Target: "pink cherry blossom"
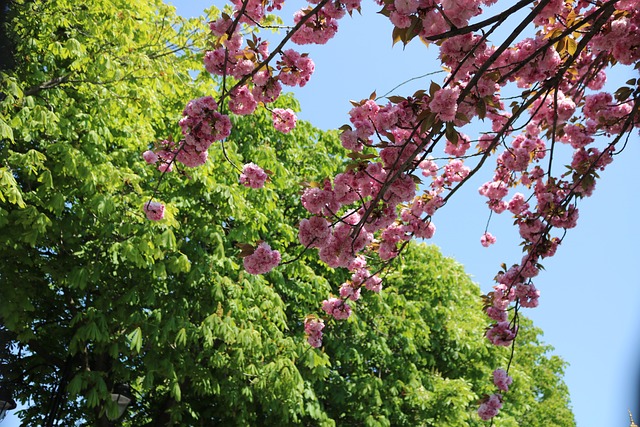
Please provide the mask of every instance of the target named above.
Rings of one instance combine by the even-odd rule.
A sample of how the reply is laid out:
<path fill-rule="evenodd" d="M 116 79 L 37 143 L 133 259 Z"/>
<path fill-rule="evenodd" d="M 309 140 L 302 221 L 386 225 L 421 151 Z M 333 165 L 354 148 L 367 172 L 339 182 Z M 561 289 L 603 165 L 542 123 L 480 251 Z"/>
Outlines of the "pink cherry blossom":
<path fill-rule="evenodd" d="M 145 161 L 149 164 L 153 164 L 157 163 L 159 159 L 158 155 L 154 152 L 150 150 L 146 150 L 142 155 Z"/>
<path fill-rule="evenodd" d="M 162 220 L 164 217 L 165 208 L 164 204 L 159 202 L 151 201 L 146 203 L 143 207 L 144 212 L 149 220 L 156 221 Z"/>
<path fill-rule="evenodd" d="M 361 287 L 354 287 L 353 283 L 346 282 L 341 285 L 339 291 L 341 298 L 347 298 L 353 301 L 355 301 L 359 299 L 361 295 Z"/>
<path fill-rule="evenodd" d="M 496 369 L 493 373 L 493 381 L 496 386 L 502 391 L 507 392 L 513 380 L 507 373 L 507 372 L 502 369 Z"/>
<path fill-rule="evenodd" d="M 481 237 L 480 242 L 481 240 L 481 245 L 484 247 L 488 247 L 496 242 L 496 238 L 490 233 L 489 232 L 485 232 Z"/>
<path fill-rule="evenodd" d="M 307 44 L 324 44 L 329 40 L 334 37 L 338 29 L 338 21 L 334 18 L 335 14 L 335 11 L 327 13 L 326 9 L 322 9 L 315 19 L 308 21 L 293 35 L 292 40 L 294 43 L 302 45 Z M 294 13 L 294 23 L 299 23 L 306 14 L 304 10 Z"/>
<path fill-rule="evenodd" d="M 308 342 L 312 347 L 317 348 L 321 347 L 322 343 L 322 330 L 324 329 L 325 325 L 323 320 L 313 317 L 307 317 L 304 323 L 304 327 Z"/>
<path fill-rule="evenodd" d="M 272 117 L 274 126 L 277 130 L 283 133 L 288 133 L 295 127 L 297 119 L 294 113 L 291 109 L 287 109 L 275 108 L 272 113 Z"/>
<path fill-rule="evenodd" d="M 428 106 L 432 112 L 436 113 L 439 119 L 443 121 L 449 122 L 454 120 L 457 110 L 457 99 L 460 93 L 459 89 L 455 88 L 445 88 L 437 90 Z"/>
<path fill-rule="evenodd" d="M 280 69 L 279 79 L 282 84 L 289 86 L 297 86 L 304 87 L 309 80 L 315 69 L 315 65 L 311 59 L 307 55 L 303 55 L 291 49 L 282 52 L 282 58 L 278 65 L 279 71 Z"/>
<path fill-rule="evenodd" d="M 508 315 L 506 311 L 502 309 L 499 309 L 493 306 L 490 306 L 485 309 L 485 312 L 489 318 L 495 320 L 499 322 L 503 322 L 507 320 L 508 320 Z"/>
<path fill-rule="evenodd" d="M 246 115 L 250 114 L 254 112 L 257 106 L 257 102 L 249 89 L 246 85 L 241 87 L 234 90 L 231 94 L 229 102 L 229 109 L 235 114 L 242 115 Z M 253 64 L 250 71 L 253 69 Z"/>
<path fill-rule="evenodd" d="M 503 322 L 499 322 L 491 326 L 486 332 L 486 336 L 491 343 L 498 346 L 510 346 L 515 338 L 517 329 L 511 326 L 505 321 Z"/>
<path fill-rule="evenodd" d="M 262 241 L 251 255 L 244 257 L 243 263 L 246 271 L 251 274 L 257 275 L 269 272 L 279 264 L 281 260 L 281 256 L 279 251 L 271 249 L 270 245 Z"/>
<path fill-rule="evenodd" d="M 239 179 L 242 184 L 247 187 L 258 189 L 262 188 L 268 178 L 268 174 L 261 168 L 257 165 L 253 163 L 248 163 L 243 166 L 243 169 Z"/>
<path fill-rule="evenodd" d="M 351 308 L 344 300 L 333 297 L 323 301 L 322 305 L 322 309 L 329 315 L 333 317 L 338 320 L 344 320 L 348 318 L 351 314 Z"/>
<path fill-rule="evenodd" d="M 496 393 L 488 397 L 480 406 L 478 410 L 478 414 L 482 420 L 489 420 L 497 415 L 503 404 L 501 395 Z"/>
<path fill-rule="evenodd" d="M 325 246 L 328 244 L 331 234 L 331 230 L 326 219 L 320 216 L 313 216 L 308 219 L 303 219 L 300 223 L 298 236 L 301 244 L 306 247 L 316 247 L 320 248 Z"/>

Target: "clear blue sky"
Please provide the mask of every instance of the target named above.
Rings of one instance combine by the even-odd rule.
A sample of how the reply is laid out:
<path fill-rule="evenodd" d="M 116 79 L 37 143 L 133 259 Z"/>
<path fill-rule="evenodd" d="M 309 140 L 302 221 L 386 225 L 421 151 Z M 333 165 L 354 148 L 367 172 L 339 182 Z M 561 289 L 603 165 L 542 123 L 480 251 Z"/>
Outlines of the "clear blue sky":
<path fill-rule="evenodd" d="M 603 174 L 592 197 L 581 202 L 578 228 L 569 231 L 556 256 L 544 262 L 545 269 L 535 281 L 542 294 L 539 307 L 525 312 L 545 333 L 543 340 L 556 348 L 555 352 L 568 362 L 565 379 L 570 391 L 578 427 L 628 426 L 628 408 L 640 419 L 640 336 L 638 332 L 640 325 L 640 256 L 636 249 L 640 236 L 637 218 L 640 207 L 638 179 L 635 175 L 640 149 L 637 132 L 624 151 Z M 295 93 L 303 108 L 299 116 L 324 129 L 336 128 L 348 122 L 349 100 L 367 98 L 374 89 L 381 95 L 405 80 L 439 69 L 436 47 L 427 48 L 416 40 L 403 51 L 402 46 L 391 47 L 391 28 L 386 18 L 376 14 L 377 6 L 365 0 L 363 14 L 341 20 L 339 35 L 325 46 L 300 48 L 311 53 L 317 69 L 309 84 Z M 479 243 L 489 213 L 476 189 L 489 177 L 485 175 L 472 182 L 433 218 L 438 230 L 432 242 L 438 245 L 444 254 L 458 260 L 485 292 L 489 290 L 501 263 L 513 264 L 521 258 L 518 236 L 508 216 L 494 216 L 489 230 L 499 238 L 495 245 L 485 250 Z M 172 0 L 179 13 L 187 17 L 198 16 L 211 5 L 221 8 L 226 2 L 222 0 Z M 637 75 L 633 70 L 621 68 L 610 74 L 611 87 Z M 421 79 L 394 92 L 400 95 L 412 93 L 428 80 Z M 2 425 L 10 427 L 18 426 L 10 414 Z M 289 4 L 299 5 L 304 2 L 289 0 Z"/>

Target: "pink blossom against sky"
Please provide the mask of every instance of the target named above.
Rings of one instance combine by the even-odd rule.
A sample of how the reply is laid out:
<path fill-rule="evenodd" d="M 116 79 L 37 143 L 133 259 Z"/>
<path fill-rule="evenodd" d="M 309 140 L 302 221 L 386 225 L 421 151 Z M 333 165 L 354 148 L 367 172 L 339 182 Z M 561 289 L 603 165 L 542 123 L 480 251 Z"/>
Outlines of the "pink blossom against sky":
<path fill-rule="evenodd" d="M 640 417 L 640 333 L 640 275 L 636 272 L 640 258 L 636 246 L 640 238 L 640 230 L 635 219 L 640 208 L 639 194 L 633 174 L 637 167 L 633 162 L 640 158 L 640 145 L 636 134 L 631 138 L 625 150 L 603 174 L 592 197 L 581 201 L 578 226 L 568 232 L 555 257 L 545 260 L 544 269 L 536 279 L 536 287 L 541 293 L 539 307 L 524 312 L 545 332 L 544 341 L 556 348 L 556 353 L 569 363 L 565 377 L 578 427 L 594 427 L 628 424 L 628 409 Z M 426 49 L 422 43 L 415 41 L 404 48 L 399 44 L 392 48 L 390 22 L 377 13 L 378 5 L 364 1 L 362 14 L 340 20 L 338 35 L 323 46 L 303 46 L 298 50 L 309 53 L 315 64 L 314 74 L 304 88 L 293 91 L 303 107 L 298 117 L 324 129 L 337 128 L 349 122 L 350 100 L 366 99 L 375 90 L 382 95 L 404 81 L 438 70 L 437 48 Z M 508 215 L 494 216 L 488 230 L 498 241 L 489 248 L 482 248 L 478 238 L 484 231 L 489 212 L 483 198 L 476 191 L 488 178 L 480 175 L 471 181 L 433 218 L 439 230 L 430 242 L 439 246 L 444 254 L 457 259 L 485 293 L 490 290 L 501 262 L 512 264 L 520 261 L 519 236 Z M 198 16 L 211 5 L 221 8 L 226 2 L 222 0 L 171 0 L 183 16 Z M 408 95 L 420 88 L 428 88 L 430 79 L 439 82 L 445 77 L 442 73 L 414 81 L 394 91 L 394 95 Z M 636 76 L 631 68 L 618 67 L 610 75 L 606 88 L 613 92 L 623 82 Z M 608 326 L 612 319 L 597 315 L 603 310 L 616 313 L 614 334 Z M 284 13 L 285 20 L 289 18 L 299 2 L 288 1 Z M 483 129 L 476 125 L 463 131 L 474 139 Z M 597 394 L 600 405 L 592 405 Z M 494 8 L 500 9 L 501 0 Z"/>
<path fill-rule="evenodd" d="M 545 332 L 544 341 L 554 346 L 556 353 L 569 363 L 565 377 L 578 427 L 594 427 L 628 424 L 628 409 L 640 417 L 640 396 L 636 393 L 640 387 L 640 309 L 640 275 L 636 272 L 640 258 L 636 246 L 640 238 L 640 230 L 635 219 L 640 208 L 634 162 L 640 159 L 640 143 L 634 134 L 625 150 L 603 174 L 592 197 L 581 201 L 578 226 L 568 232 L 555 257 L 545 260 L 544 269 L 536 279 L 536 287 L 541 293 L 539 308 L 524 311 Z M 363 12 L 341 20 L 338 35 L 323 46 L 302 46 L 299 51 L 309 52 L 315 64 L 314 74 L 304 88 L 293 91 L 303 107 L 298 117 L 324 129 L 337 128 L 349 122 L 350 100 L 366 99 L 375 90 L 382 95 L 404 81 L 438 70 L 437 48 L 426 49 L 422 43 L 415 41 L 404 48 L 399 44 L 392 48 L 390 22 L 376 13 L 378 7 L 371 2 L 363 2 Z M 494 216 L 488 229 L 498 240 L 489 248 L 482 248 L 478 238 L 484 231 L 489 212 L 484 199 L 476 191 L 488 178 L 480 175 L 471 181 L 433 218 L 439 230 L 430 242 L 439 246 L 444 254 L 457 259 L 485 293 L 490 290 L 501 262 L 512 264 L 520 261 L 519 236 L 508 215 Z M 183 16 L 198 16 L 211 5 L 221 8 L 226 2 L 222 0 L 171 0 Z M 431 79 L 439 83 L 445 76 L 441 74 L 415 80 L 394 91 L 394 95 L 408 95 L 421 88 L 427 88 Z M 630 68 L 617 67 L 610 75 L 606 88 L 613 92 L 623 82 L 636 76 Z M 301 2 L 289 1 L 285 7 L 285 19 L 292 15 L 292 6 Z M 483 128 L 464 128 L 465 133 L 475 138 Z M 597 315 L 604 309 L 617 314 L 614 319 Z M 615 333 L 608 327 L 612 319 L 616 323 Z M 596 394 L 599 400 L 599 405 L 592 405 Z"/>

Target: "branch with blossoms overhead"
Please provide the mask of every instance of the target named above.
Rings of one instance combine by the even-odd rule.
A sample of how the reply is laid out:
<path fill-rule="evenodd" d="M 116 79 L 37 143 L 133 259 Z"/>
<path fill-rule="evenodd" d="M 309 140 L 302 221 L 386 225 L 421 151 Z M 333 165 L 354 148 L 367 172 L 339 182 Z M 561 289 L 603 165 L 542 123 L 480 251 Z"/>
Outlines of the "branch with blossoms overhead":
<path fill-rule="evenodd" d="M 518 333 L 518 310 L 537 306 L 540 293 L 533 283 L 544 259 L 554 255 L 567 229 L 577 226 L 579 200 L 592 194 L 599 176 L 640 125 L 638 79 L 631 79 L 613 94 L 603 91 L 607 70 L 616 63 L 637 69 L 640 52 L 640 14 L 633 0 L 588 1 L 522 0 L 484 20 L 482 7 L 492 5 L 497 0 L 375 0 L 393 25 L 392 40 L 406 44 L 417 38 L 428 44 L 437 43 L 441 65 L 449 72 L 445 79 L 407 97 L 389 96 L 383 105 L 375 97 L 355 103 L 349 114 L 350 124 L 341 127 L 340 139 L 351 160 L 344 171 L 304 190 L 301 201 L 310 216 L 299 221 L 299 239 L 305 250 L 316 247 L 320 259 L 332 268 L 347 268 L 353 276 L 339 287 L 338 296 L 329 296 L 321 305 L 326 317 L 311 315 L 304 320 L 310 346 L 322 347 L 322 332 L 328 319 L 343 320 L 350 317 L 363 288 L 379 293 L 383 284 L 378 274 L 413 239 L 428 239 L 434 236 L 436 212 L 479 171 L 490 169 L 494 176 L 478 189 L 492 214 L 511 213 L 522 240 L 524 255 L 520 261 L 497 272 L 494 290 L 485 296 L 485 311 L 491 322 L 485 336 L 495 346 L 513 346 Z M 211 23 L 212 48 L 204 54 L 204 68 L 223 82 L 219 99 L 208 96 L 188 102 L 180 122 L 183 139 L 178 142 L 163 141 L 143 156 L 163 174 L 171 172 L 175 162 L 191 168 L 205 163 L 211 144 L 223 145 L 231 130 L 229 114 L 248 115 L 263 107 L 271 112 L 275 129 L 287 134 L 296 126 L 294 111 L 269 107 L 278 99 L 284 86 L 304 87 L 316 68 L 311 58 L 287 45 L 324 44 L 336 34 L 340 18 L 360 9 L 360 0 L 308 0 L 309 6 L 295 13 L 292 24 L 274 50 L 254 32 L 269 13 L 281 10 L 284 0 L 232 0 L 233 12 Z M 282 262 L 280 252 L 263 241 L 243 246 L 244 267 L 251 274 L 265 274 Z M 486 421 L 498 414 L 511 379 L 507 369 L 494 371 L 495 394 L 485 397 L 477 414 Z M 254 163 L 243 166 L 239 180 L 244 185 L 258 190 L 268 182 L 268 174 Z M 490 41 L 510 16 L 526 9 L 530 11 L 499 44 Z M 560 144 L 573 148 L 572 159 L 560 175 L 553 156 Z M 161 220 L 165 208 L 160 202 L 148 201 L 143 208 L 150 220 Z M 481 121 L 487 130 L 473 139 L 459 130 L 473 121 Z M 519 90 L 519 97 L 507 107 L 502 89 Z M 486 229 L 479 240 L 482 246 L 492 245 L 497 239 Z"/>

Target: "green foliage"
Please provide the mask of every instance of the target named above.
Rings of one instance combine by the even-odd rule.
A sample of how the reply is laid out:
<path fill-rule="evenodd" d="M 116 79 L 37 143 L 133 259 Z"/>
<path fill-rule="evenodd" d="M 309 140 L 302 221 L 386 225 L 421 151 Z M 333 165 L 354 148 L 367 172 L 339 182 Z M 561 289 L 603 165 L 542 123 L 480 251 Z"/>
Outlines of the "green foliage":
<path fill-rule="evenodd" d="M 379 295 L 367 295 L 349 322 L 333 324 L 325 339 L 325 351 L 332 362 L 327 378 L 317 383 L 316 390 L 325 409 L 338 425 L 412 426 L 483 425 L 475 413 L 478 399 L 484 394 L 493 392 L 490 378 L 494 367 L 506 366 L 509 349 L 488 347 L 482 335 L 485 323 L 480 306 L 479 289 L 470 280 L 460 265 L 443 257 L 434 246 L 410 245 L 385 282 L 387 288 Z M 574 426 L 573 416 L 568 406 L 568 392 L 561 380 L 564 364 L 555 356 L 548 358 L 547 353 L 552 349 L 538 342 L 539 332 L 525 320 L 516 354 L 518 358 L 512 367 L 517 383 L 506 396 L 504 408 L 495 421 L 496 426 L 524 425 L 537 426 L 555 425 Z"/>
<path fill-rule="evenodd" d="M 108 394 L 116 383 L 130 383 L 136 397 L 122 425 L 476 425 L 475 401 L 489 390 L 490 369 L 506 362 L 506 352 L 487 348 L 481 336 L 485 320 L 480 314 L 478 292 L 460 267 L 430 247 L 411 246 L 386 281 L 382 295 L 367 295 L 350 321 L 328 325 L 324 349 L 311 349 L 304 340 L 303 316 L 319 311 L 320 302 L 348 276 L 328 268 L 297 244 L 297 220 L 305 215 L 298 197 L 301 180 L 320 181 L 334 174 L 344 159 L 336 134 L 321 132 L 302 121 L 289 136 L 275 132 L 266 110 L 247 119 L 234 118 L 234 132 L 224 144 L 226 154 L 235 166 L 252 161 L 273 172 L 272 182 L 259 192 L 238 185 L 238 172 L 217 145 L 210 150 L 211 159 L 205 166 L 163 176 L 142 161 L 141 154 L 156 140 L 180 133 L 177 124 L 185 101 L 217 91 L 211 77 L 191 73 L 200 68 L 206 23 L 179 19 L 171 8 L 158 1 L 97 0 L 92 2 L 16 0 L 9 15 L 15 47 L 15 67 L 0 76 L 0 251 L 2 378 L 20 401 L 34 403 L 21 414 L 25 425 L 42 425 L 53 396 L 60 395 L 65 424 L 103 425 L 116 412 Z M 561 380 L 563 364 L 538 343 L 535 329 L 524 328 L 515 368 L 516 385 L 496 425 L 573 425 L 566 389 Z M 292 261 L 262 278 L 245 273 L 236 243 L 254 243 L 265 239 Z M 166 220 L 149 223 L 140 209 L 156 189 L 167 208 Z M 294 99 L 284 96 L 277 107 L 298 108 Z"/>

